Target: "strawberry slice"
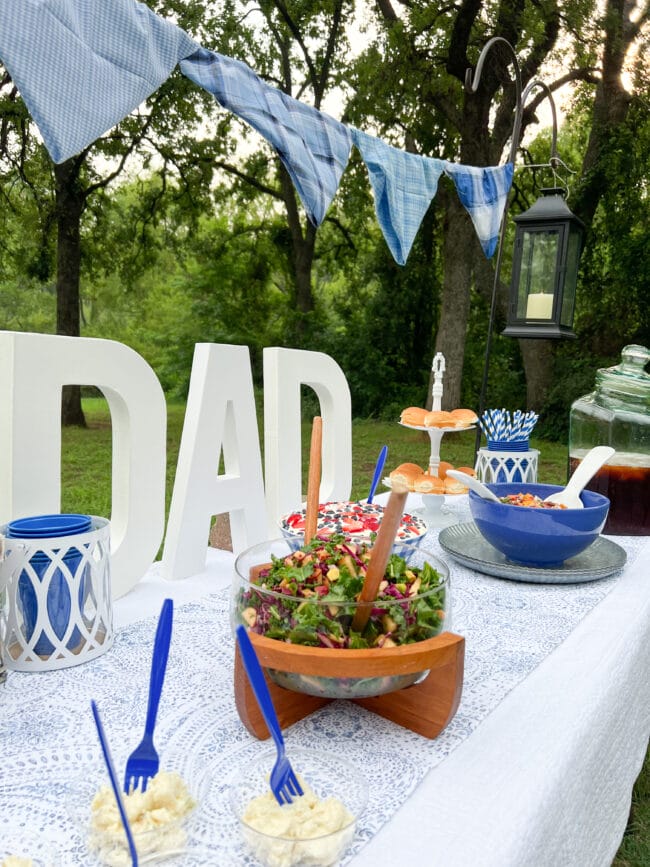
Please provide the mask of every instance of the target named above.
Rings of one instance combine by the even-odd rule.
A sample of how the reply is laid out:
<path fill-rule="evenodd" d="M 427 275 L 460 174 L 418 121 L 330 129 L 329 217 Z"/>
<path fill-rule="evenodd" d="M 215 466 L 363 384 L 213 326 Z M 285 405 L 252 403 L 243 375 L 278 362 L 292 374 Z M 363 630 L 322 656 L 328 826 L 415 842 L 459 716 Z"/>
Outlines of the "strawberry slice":
<path fill-rule="evenodd" d="M 364 526 L 363 522 L 349 518 L 342 520 L 341 528 L 345 532 L 357 532 L 363 530 Z"/>

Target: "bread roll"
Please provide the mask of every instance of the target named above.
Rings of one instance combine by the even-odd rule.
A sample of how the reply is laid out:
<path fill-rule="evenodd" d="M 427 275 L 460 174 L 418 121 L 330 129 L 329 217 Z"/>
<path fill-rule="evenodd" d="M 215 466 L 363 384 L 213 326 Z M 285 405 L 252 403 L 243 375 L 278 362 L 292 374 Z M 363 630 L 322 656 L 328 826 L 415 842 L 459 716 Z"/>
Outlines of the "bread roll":
<path fill-rule="evenodd" d="M 459 481 L 448 476 L 444 481 L 445 493 L 448 494 L 459 494 L 466 493 L 469 489 Z"/>
<path fill-rule="evenodd" d="M 426 413 L 423 424 L 427 427 L 454 427 L 456 423 L 451 413 L 443 411 L 433 411 Z"/>
<path fill-rule="evenodd" d="M 406 463 L 401 465 L 391 472 L 389 476 L 391 483 L 406 485 L 410 491 L 414 491 L 414 480 L 424 474 L 422 470 L 418 465 Z"/>
<path fill-rule="evenodd" d="M 458 467 L 457 470 L 473 477 L 476 477 L 476 473 L 474 469 L 470 467 Z"/>
<path fill-rule="evenodd" d="M 419 493 L 430 494 L 444 494 L 444 482 L 438 477 L 423 473 L 423 474 L 415 479 L 414 484 L 414 491 Z"/>
<path fill-rule="evenodd" d="M 424 420 L 427 413 L 427 409 L 416 407 L 408 407 L 401 412 L 400 421 L 404 424 L 416 426 L 424 426 L 425 422 Z"/>
<path fill-rule="evenodd" d="M 454 468 L 452 464 L 448 462 L 444 461 L 440 461 L 437 474 L 440 479 L 443 481 L 446 477 L 447 470 Z"/>
<path fill-rule="evenodd" d="M 461 408 L 459 409 L 452 410 L 450 414 L 454 420 L 454 425 L 458 427 L 465 427 L 477 422 L 478 418 L 475 412 L 470 409 Z"/>
<path fill-rule="evenodd" d="M 418 465 L 408 462 L 404 462 L 394 469 L 397 471 L 405 471 L 413 473 L 420 474 L 425 471 Z"/>

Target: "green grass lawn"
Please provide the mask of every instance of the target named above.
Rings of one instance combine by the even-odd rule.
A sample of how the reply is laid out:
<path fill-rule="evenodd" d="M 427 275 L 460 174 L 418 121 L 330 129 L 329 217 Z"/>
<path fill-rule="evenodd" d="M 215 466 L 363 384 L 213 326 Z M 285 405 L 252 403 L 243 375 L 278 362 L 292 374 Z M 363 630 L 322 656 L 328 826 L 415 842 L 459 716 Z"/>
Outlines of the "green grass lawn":
<path fill-rule="evenodd" d="M 106 402 L 101 398 L 84 399 L 84 407 L 88 428 L 65 428 L 62 439 L 62 510 L 110 516 L 111 500 L 111 435 L 110 418 Z M 351 497 L 355 499 L 367 496 L 376 460 L 382 445 L 389 447 L 385 472 L 406 461 L 426 466 L 430 452 L 429 435 L 393 423 L 374 420 L 354 420 L 353 425 L 352 459 L 353 473 Z M 532 440 L 531 447 L 540 449 L 539 481 L 549 483 L 564 483 L 566 479 L 567 449 L 562 445 Z M 183 404 L 169 403 L 168 409 L 167 452 L 167 510 L 171 497 L 185 409 Z M 473 465 L 475 435 L 473 431 L 443 437 L 440 457 L 458 466 Z M 305 421 L 302 433 L 304 491 L 306 486 L 311 424 Z"/>
<path fill-rule="evenodd" d="M 88 429 L 64 428 L 62 442 L 62 511 L 87 513 L 109 517 L 111 509 L 111 436 L 110 419 L 106 403 L 101 399 L 84 400 Z M 352 454 L 353 468 L 352 499 L 367 497 L 376 459 L 383 444 L 389 445 L 386 472 L 405 461 L 426 465 L 430 451 L 429 436 L 424 433 L 407 429 L 392 423 L 373 420 L 354 420 L 352 431 Z M 635 787 L 630 821 L 613 867 L 650 867 L 650 750 Z M 539 482 L 563 484 L 566 480 L 567 466 L 567 447 L 561 444 L 532 441 L 531 446 L 540 450 Z M 167 510 L 171 497 L 185 407 L 179 404 L 168 404 L 167 457 Z M 473 465 L 475 435 L 472 431 L 446 436 L 442 441 L 441 458 L 459 466 Z M 311 426 L 307 422 L 303 426 L 303 470 L 305 491 Z"/>

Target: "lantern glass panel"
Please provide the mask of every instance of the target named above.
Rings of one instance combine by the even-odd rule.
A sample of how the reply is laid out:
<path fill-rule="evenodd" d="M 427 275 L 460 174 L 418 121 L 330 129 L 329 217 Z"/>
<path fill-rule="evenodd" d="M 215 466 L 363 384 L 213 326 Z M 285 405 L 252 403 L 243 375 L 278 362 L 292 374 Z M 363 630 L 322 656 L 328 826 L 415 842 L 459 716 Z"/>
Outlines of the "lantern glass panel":
<path fill-rule="evenodd" d="M 582 242 L 582 231 L 573 225 L 570 229 L 569 234 L 562 306 L 560 320 L 560 324 L 571 328 L 573 323 L 577 280 Z"/>
<path fill-rule="evenodd" d="M 527 230 L 523 231 L 521 261 L 518 290 L 517 319 L 552 319 L 556 268 L 560 240 L 558 228 Z"/>

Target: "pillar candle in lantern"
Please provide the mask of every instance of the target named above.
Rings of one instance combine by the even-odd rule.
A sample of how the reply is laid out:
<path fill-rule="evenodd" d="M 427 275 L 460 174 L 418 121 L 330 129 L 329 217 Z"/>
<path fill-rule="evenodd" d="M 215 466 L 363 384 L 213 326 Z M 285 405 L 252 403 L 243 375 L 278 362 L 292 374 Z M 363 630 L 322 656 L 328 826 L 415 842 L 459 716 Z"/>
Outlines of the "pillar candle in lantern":
<path fill-rule="evenodd" d="M 533 293 L 528 296 L 526 314 L 526 319 L 552 319 L 554 294 L 546 293 Z"/>

